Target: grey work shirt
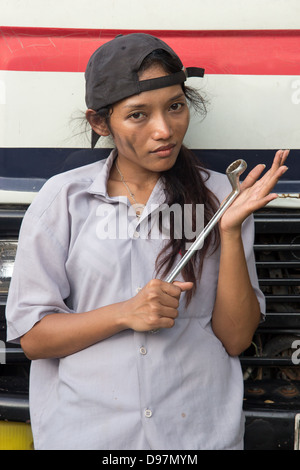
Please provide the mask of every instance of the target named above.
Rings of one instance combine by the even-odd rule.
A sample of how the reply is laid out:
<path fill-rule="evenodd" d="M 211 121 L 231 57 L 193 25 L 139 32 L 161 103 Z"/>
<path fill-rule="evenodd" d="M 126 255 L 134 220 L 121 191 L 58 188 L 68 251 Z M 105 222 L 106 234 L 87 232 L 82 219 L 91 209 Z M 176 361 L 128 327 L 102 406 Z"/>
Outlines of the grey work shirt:
<path fill-rule="evenodd" d="M 173 328 L 160 330 L 156 333 L 138 332 L 128 329 L 72 355 L 56 359 L 32 360 L 30 382 L 30 404 L 31 420 L 36 449 L 239 449 L 243 447 L 244 416 L 242 411 L 243 393 L 243 378 L 238 357 L 230 357 L 212 331 L 211 317 L 215 299 L 219 262 L 219 250 L 205 259 L 200 283 L 190 305 L 185 309 L 185 293 L 181 297 L 178 317 Z M 107 159 L 57 175 L 46 182 L 26 213 L 21 229 L 18 250 L 7 305 L 8 341 L 16 341 L 46 315 L 55 312 L 66 312 L 72 315 L 131 298 L 153 277 L 156 257 L 165 241 L 138 236 L 147 216 L 147 210 L 140 220 L 134 220 L 124 208 L 130 207 L 127 197 L 112 198 L 107 195 L 107 181 L 115 154 L 114 150 Z M 254 224 L 251 216 L 243 225 L 243 240 L 251 281 L 264 313 L 264 298 L 258 287 L 253 251 Z M 222 200 L 231 192 L 226 176 L 211 171 L 206 185 Z M 132 228 L 130 236 L 105 236 L 105 228 L 116 214 L 120 228 L 127 224 Z M 159 179 L 146 206 L 163 204 L 165 197 L 162 183 Z"/>

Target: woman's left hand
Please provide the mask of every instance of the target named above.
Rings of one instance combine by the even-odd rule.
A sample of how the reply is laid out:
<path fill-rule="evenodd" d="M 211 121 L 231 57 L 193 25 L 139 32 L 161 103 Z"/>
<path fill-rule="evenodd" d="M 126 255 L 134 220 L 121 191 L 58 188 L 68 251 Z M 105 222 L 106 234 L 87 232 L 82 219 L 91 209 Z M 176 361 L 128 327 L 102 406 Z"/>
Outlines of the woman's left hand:
<path fill-rule="evenodd" d="M 255 211 L 263 207 L 272 200 L 276 199 L 278 195 L 275 193 L 270 193 L 280 178 L 288 169 L 284 164 L 289 154 L 289 150 L 280 150 L 276 152 L 271 168 L 260 178 L 262 173 L 266 166 L 262 164 L 257 165 L 248 175 L 241 185 L 241 191 L 239 195 L 229 208 L 226 211 L 222 217 L 219 224 L 221 232 L 230 232 L 240 230 L 241 225 L 248 216 Z"/>

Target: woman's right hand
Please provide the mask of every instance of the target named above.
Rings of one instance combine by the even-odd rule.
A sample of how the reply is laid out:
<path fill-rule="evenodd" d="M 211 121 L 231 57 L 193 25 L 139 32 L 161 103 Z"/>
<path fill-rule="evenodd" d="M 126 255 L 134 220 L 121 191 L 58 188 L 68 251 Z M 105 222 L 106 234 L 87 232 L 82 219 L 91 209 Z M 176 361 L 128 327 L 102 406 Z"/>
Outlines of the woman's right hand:
<path fill-rule="evenodd" d="M 114 335 L 125 329 L 130 328 L 137 331 L 148 331 L 156 329 L 172 327 L 178 314 L 177 310 L 181 293 L 192 288 L 193 282 L 175 282 L 171 284 L 155 279 L 149 282 L 136 296 L 127 301 L 112 304 L 89 311 L 74 314 L 64 313 L 52 313 L 45 316 L 39 321 L 25 334 L 21 338 L 21 346 L 29 359 L 60 358 L 77 352 Z"/>
<path fill-rule="evenodd" d="M 158 279 L 152 279 L 139 291 L 137 295 L 124 303 L 124 310 L 126 327 L 138 331 L 149 331 L 162 328 L 172 328 L 178 315 L 178 310 L 180 296 L 183 291 L 190 290 L 193 286 L 193 282 L 182 282 L 176 281 L 172 284 Z"/>

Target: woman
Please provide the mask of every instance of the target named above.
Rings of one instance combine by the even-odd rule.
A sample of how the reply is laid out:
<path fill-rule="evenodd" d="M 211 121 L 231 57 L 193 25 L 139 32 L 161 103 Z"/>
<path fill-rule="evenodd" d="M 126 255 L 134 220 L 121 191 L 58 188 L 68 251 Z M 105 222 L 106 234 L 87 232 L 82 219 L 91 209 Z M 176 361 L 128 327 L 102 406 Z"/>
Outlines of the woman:
<path fill-rule="evenodd" d="M 253 221 L 250 215 L 277 196 L 269 192 L 287 168 L 284 164 L 289 152 L 277 151 L 271 170 L 260 178 L 264 165 L 255 166 L 243 183 L 241 194 L 223 216 L 218 227 L 172 285 L 163 280 L 185 251 L 187 240 L 185 233 L 175 238 L 175 226 L 171 222 L 170 240 L 152 236 L 155 227 L 163 231 L 158 209 L 163 205 L 185 208 L 188 204 L 203 204 L 205 224 L 230 190 L 226 176 L 203 169 L 196 157 L 182 145 L 189 122 L 188 100 L 195 103 L 196 94 L 184 85 L 187 75 L 202 76 L 203 69 L 184 69 L 178 56 L 163 42 L 144 33 L 118 37 L 102 46 L 91 57 L 86 70 L 86 116 L 92 128 L 92 146 L 100 136 L 112 135 L 116 147 L 105 160 L 55 176 L 45 184 L 24 217 L 7 307 L 8 340 L 20 342 L 25 353 L 32 361 L 30 397 L 31 417 L 36 449 L 242 449 L 244 421 L 242 410 L 243 382 L 238 355 L 249 345 L 264 310 L 264 300 L 258 286 L 253 255 Z M 132 228 L 124 236 L 124 226 Z"/>

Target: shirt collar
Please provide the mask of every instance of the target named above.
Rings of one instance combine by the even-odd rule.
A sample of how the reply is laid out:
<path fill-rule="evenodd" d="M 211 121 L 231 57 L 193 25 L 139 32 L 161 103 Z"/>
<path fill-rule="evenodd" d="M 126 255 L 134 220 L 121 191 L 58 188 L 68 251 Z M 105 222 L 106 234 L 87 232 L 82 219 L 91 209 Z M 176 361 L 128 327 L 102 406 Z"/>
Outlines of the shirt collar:
<path fill-rule="evenodd" d="M 117 155 L 117 149 L 113 149 L 105 161 L 103 165 L 95 179 L 88 189 L 89 193 L 103 196 L 108 200 L 112 200 L 111 199 L 107 192 L 107 184 L 112 166 Z M 159 178 L 146 205 L 145 215 L 151 213 L 153 209 L 152 205 L 157 206 L 165 202 L 165 186 L 163 182 L 162 178 Z"/>
<path fill-rule="evenodd" d="M 113 149 L 105 160 L 103 165 L 93 182 L 88 189 L 88 193 L 94 194 L 101 195 L 107 198 L 109 198 L 107 191 L 107 184 L 111 168 L 117 155 L 117 149 Z"/>

